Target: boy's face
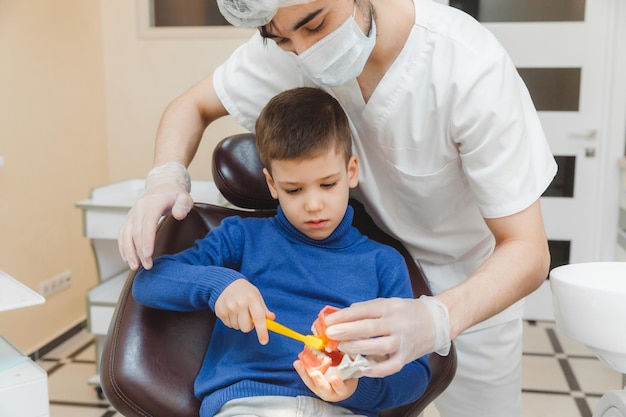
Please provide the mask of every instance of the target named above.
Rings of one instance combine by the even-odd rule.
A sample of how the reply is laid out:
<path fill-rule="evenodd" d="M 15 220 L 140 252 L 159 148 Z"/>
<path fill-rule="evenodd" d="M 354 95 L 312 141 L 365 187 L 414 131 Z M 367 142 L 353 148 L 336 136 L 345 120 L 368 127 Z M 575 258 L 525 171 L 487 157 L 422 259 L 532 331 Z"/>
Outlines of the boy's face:
<path fill-rule="evenodd" d="M 337 227 L 345 214 L 349 197 L 349 189 L 355 187 L 358 183 L 358 165 L 356 157 L 352 156 L 346 168 L 345 157 L 332 150 L 326 154 L 309 159 L 293 160 L 275 160 L 271 162 L 272 175 L 264 168 L 266 180 L 272 196 L 278 199 L 284 213 L 293 226 L 312 239 L 320 240 L 328 237 Z"/>

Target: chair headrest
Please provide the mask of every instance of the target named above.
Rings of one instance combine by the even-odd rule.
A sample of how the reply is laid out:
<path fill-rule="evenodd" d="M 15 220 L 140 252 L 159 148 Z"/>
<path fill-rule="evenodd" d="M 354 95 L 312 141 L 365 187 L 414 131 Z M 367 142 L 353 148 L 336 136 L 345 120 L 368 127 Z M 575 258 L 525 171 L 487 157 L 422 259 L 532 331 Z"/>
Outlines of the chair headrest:
<path fill-rule="evenodd" d="M 236 206 L 243 208 L 260 210 L 275 209 L 279 203 L 272 198 L 263 175 L 263 166 L 259 158 L 256 147 L 254 134 L 246 133 L 227 137 L 218 143 L 213 153 L 213 160 L 212 169 L 213 179 L 217 188 L 228 201 Z"/>

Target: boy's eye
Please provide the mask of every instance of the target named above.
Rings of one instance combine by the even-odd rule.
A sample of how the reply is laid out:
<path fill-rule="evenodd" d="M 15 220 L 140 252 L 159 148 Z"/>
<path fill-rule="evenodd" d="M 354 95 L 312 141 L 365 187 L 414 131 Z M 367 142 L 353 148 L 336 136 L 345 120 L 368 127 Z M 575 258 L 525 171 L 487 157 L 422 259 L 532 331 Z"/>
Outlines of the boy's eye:
<path fill-rule="evenodd" d="M 337 183 L 338 182 L 333 182 L 331 183 L 327 183 L 321 184 L 321 188 L 330 188 L 334 187 Z"/>
<path fill-rule="evenodd" d="M 301 190 L 301 188 L 294 188 L 292 189 L 286 189 L 284 190 L 286 194 L 295 194 Z"/>

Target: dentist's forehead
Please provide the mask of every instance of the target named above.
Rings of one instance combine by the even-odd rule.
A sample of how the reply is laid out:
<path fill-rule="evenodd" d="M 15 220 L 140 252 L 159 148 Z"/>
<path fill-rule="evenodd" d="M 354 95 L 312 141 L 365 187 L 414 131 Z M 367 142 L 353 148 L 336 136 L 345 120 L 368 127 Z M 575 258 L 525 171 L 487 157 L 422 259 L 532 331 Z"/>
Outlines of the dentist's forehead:
<path fill-rule="evenodd" d="M 268 24 L 272 19 L 279 8 L 292 6 L 300 4 L 306 4 L 315 0 L 216 0 L 221 13 L 228 22 L 237 27 L 255 28 Z"/>

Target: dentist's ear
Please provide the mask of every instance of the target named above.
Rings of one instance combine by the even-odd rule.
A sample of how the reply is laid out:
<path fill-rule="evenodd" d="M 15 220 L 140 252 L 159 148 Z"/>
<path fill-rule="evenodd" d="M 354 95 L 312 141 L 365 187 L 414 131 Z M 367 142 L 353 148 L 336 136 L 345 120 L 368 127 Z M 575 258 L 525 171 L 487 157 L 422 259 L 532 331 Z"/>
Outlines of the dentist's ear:
<path fill-rule="evenodd" d="M 278 194 L 276 188 L 275 183 L 269 172 L 266 168 L 263 168 L 263 173 L 265 177 L 267 185 L 269 189 L 271 195 L 274 199 L 278 199 Z"/>

